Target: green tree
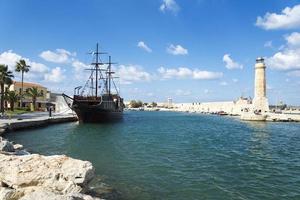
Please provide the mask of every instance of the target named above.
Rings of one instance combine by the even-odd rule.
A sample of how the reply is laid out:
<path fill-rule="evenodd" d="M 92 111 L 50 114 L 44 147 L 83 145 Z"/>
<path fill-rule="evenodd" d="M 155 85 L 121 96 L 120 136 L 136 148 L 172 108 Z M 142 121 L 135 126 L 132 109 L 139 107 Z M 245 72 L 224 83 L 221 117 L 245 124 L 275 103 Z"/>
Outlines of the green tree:
<path fill-rule="evenodd" d="M 129 107 L 135 108 L 136 106 L 136 101 L 135 100 L 131 100 L 129 104 L 131 106 Z"/>
<path fill-rule="evenodd" d="M 10 104 L 11 111 L 14 111 L 14 104 L 18 101 L 20 96 L 14 91 L 7 91 L 5 94 L 5 100 L 9 102 Z"/>
<path fill-rule="evenodd" d="M 21 99 L 20 97 L 21 101 L 21 108 L 22 106 L 23 91 L 24 73 L 25 73 L 29 72 L 30 68 L 30 66 L 25 63 L 27 62 L 23 59 L 20 59 L 19 62 L 16 62 L 15 71 L 17 72 L 21 72 L 21 85 L 22 83 L 21 90 L 21 95 L 20 93 Z"/>
<path fill-rule="evenodd" d="M 152 102 L 151 105 L 153 107 L 157 107 L 157 103 L 156 102 Z"/>
<path fill-rule="evenodd" d="M 27 92 L 26 90 L 26 95 L 32 98 L 32 100 L 34 111 L 36 108 L 36 104 L 37 98 L 43 96 L 43 94 L 39 91 L 37 87 L 30 87 L 32 88 L 28 88 Z"/>
<path fill-rule="evenodd" d="M 4 114 L 4 104 L 5 84 L 10 85 L 11 85 L 13 81 L 12 80 L 13 76 L 14 77 L 11 71 L 8 70 L 8 66 L 6 65 L 4 65 L 0 64 L 0 80 L 1 96 L 1 108 L 0 108 L 2 113 Z"/>
<path fill-rule="evenodd" d="M 130 106 L 133 108 L 138 108 L 143 106 L 143 105 L 142 101 L 138 101 L 132 100 L 130 102 Z"/>
<path fill-rule="evenodd" d="M 143 106 L 143 102 L 139 100 L 137 102 L 137 106 L 138 108 Z"/>

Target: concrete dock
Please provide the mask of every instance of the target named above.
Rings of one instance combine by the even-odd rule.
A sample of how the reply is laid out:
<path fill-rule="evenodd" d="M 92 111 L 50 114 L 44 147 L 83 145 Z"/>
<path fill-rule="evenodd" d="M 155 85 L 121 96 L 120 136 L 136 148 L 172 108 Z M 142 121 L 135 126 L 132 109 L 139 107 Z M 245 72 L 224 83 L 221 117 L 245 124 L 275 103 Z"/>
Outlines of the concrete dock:
<path fill-rule="evenodd" d="M 279 114 L 275 113 L 269 113 L 267 119 L 266 119 L 267 121 L 284 122 L 292 122 L 290 121 L 296 122 L 300 122 L 300 114 L 293 114 L 283 113 Z"/>
<path fill-rule="evenodd" d="M 28 128 L 32 128 L 46 126 L 52 124 L 62 123 L 67 122 L 71 122 L 78 121 L 77 115 L 73 114 L 54 114 L 53 116 L 49 117 L 47 112 L 40 112 L 38 113 L 31 113 L 19 115 L 9 119 L 0 119 L 0 135 L 3 133 L 11 131 L 15 131 L 24 129 Z"/>

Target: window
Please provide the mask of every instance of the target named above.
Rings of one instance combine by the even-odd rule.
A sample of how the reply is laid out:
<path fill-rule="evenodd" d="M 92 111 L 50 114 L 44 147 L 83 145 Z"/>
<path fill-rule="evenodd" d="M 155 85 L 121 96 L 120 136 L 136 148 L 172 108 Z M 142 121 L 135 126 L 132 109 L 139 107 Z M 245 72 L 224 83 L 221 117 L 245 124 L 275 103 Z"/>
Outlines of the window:
<path fill-rule="evenodd" d="M 44 96 L 44 92 L 45 91 L 41 90 L 41 96 Z"/>

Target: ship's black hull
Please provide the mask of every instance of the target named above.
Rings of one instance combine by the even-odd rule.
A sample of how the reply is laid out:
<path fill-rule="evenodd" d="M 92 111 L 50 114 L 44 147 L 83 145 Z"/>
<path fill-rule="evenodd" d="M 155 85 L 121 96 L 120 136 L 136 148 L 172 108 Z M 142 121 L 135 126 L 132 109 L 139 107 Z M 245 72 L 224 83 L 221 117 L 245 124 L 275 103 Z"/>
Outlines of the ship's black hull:
<path fill-rule="evenodd" d="M 114 122 L 119 121 L 123 119 L 123 111 L 117 110 L 115 111 L 111 110 L 107 110 L 100 108 L 96 106 L 75 106 L 73 109 L 77 115 L 80 123 L 99 123 Z"/>

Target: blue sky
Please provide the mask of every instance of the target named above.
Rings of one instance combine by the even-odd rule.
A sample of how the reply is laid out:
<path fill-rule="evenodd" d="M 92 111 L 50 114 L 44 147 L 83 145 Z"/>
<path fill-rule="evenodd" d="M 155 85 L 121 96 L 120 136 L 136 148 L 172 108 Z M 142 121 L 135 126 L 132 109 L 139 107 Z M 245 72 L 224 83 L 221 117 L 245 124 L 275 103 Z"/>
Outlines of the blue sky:
<path fill-rule="evenodd" d="M 253 97 L 254 67 L 256 57 L 263 56 L 267 59 L 267 72 L 268 96 L 271 104 L 281 100 L 289 104 L 300 105 L 300 1 L 274 0 L 241 1 L 235 0 L 112 0 L 78 0 L 74 1 L 48 0 L 0 0 L 0 63 L 7 64 L 13 69 L 15 61 L 24 57 L 32 67 L 32 71 L 25 75 L 25 80 L 37 82 L 47 86 L 51 91 L 72 93 L 74 87 L 84 84 L 86 75 L 84 69 L 91 61 L 91 56 L 86 53 L 95 48 L 97 41 L 104 52 L 109 52 L 118 64 L 114 67 L 121 77 L 120 83 L 121 93 L 126 100 L 135 99 L 140 99 L 144 101 L 164 101 L 171 96 L 175 102 L 195 102 L 233 100 L 242 95 Z M 15 79 L 20 79 L 17 73 Z M 103 60 L 108 59 L 104 55 Z"/>

